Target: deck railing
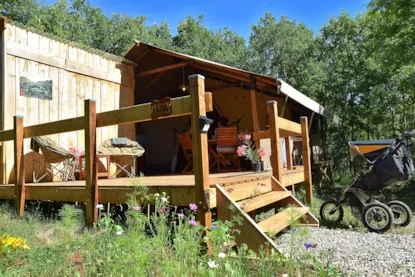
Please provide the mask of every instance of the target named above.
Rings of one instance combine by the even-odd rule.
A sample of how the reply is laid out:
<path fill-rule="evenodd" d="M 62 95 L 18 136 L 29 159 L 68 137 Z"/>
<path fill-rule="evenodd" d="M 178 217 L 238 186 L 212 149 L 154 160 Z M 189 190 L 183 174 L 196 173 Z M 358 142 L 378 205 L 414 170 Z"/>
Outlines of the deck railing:
<path fill-rule="evenodd" d="M 80 201 L 86 200 L 86 221 L 89 226 L 97 221 L 98 215 L 97 209 L 98 199 L 98 185 L 96 155 L 96 127 L 102 127 L 155 120 L 151 102 L 96 114 L 96 100 L 85 100 L 84 111 L 84 116 L 24 127 L 23 122 L 23 117 L 18 115 L 14 116 L 14 129 L 0 131 L 0 142 L 14 141 L 14 197 L 16 209 L 19 215 L 23 216 L 26 193 L 23 139 L 75 131 L 85 130 L 85 190 L 79 195 Z M 192 130 L 200 130 L 200 116 L 205 116 L 207 111 L 213 111 L 212 94 L 205 92 L 204 77 L 200 75 L 191 75 L 189 79 L 191 95 L 172 99 L 169 105 L 169 114 L 160 116 L 157 119 L 191 115 Z M 202 204 L 198 217 L 199 221 L 210 225 L 210 216 L 206 202 L 205 191 L 209 191 L 209 176 L 207 135 L 200 132 L 193 132 L 193 144 L 196 200 Z M 38 199 L 42 200 L 54 200 L 52 199 Z M 5 189 L 5 194 L 10 194 Z"/>
<path fill-rule="evenodd" d="M 271 138 L 271 164 L 273 172 L 273 176 L 282 184 L 286 186 L 291 185 L 292 187 L 292 192 L 295 193 L 295 184 L 285 184 L 283 174 L 283 169 L 281 159 L 281 151 L 286 151 L 287 166 L 287 170 L 293 170 L 292 150 L 289 137 L 298 136 L 302 138 L 302 150 L 304 170 L 304 182 L 306 194 L 306 200 L 310 205 L 312 202 L 312 190 L 311 167 L 310 148 L 309 144 L 308 121 L 308 117 L 300 117 L 300 124 L 278 116 L 278 109 L 276 100 L 267 102 L 269 118 L 270 130 L 268 131 L 253 132 L 253 138 L 256 142 L 262 139 Z M 285 139 L 285 149 L 281 149 L 280 137 Z"/>

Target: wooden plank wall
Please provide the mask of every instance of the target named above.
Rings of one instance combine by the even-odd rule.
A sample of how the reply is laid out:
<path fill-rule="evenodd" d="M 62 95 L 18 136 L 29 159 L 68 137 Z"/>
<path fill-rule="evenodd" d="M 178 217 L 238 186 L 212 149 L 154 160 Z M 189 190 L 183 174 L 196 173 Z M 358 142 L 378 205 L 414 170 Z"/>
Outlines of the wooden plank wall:
<path fill-rule="evenodd" d="M 40 35 L 12 25 L 8 24 L 6 31 L 7 45 L 7 65 L 4 120 L 5 118 L 5 130 L 13 128 L 13 115 L 24 115 L 24 126 L 59 120 L 84 115 L 84 100 L 91 98 L 97 100 L 97 112 L 101 112 L 134 105 L 134 70 L 132 66 L 126 65 Z M 44 100 L 20 96 L 19 78 L 21 73 L 28 73 L 51 78 L 53 87 L 52 100 Z M 109 138 L 120 136 L 135 139 L 135 129 L 134 124 L 126 124 L 126 125 L 97 128 L 97 145 Z M 73 132 L 49 136 L 65 148 L 76 147 L 83 151 L 85 147 L 84 138 L 84 131 Z M 14 183 L 13 170 L 13 142 L 6 142 L 4 163 L 0 163 L 1 169 L 6 171 L 2 183 Z M 42 159 L 37 153 L 30 152 L 30 139 L 25 139 L 24 144 L 26 179 L 28 183 L 33 182 L 33 159 Z M 95 78 L 87 74 L 93 68 Z M 107 76 L 99 79 L 95 76 Z"/>

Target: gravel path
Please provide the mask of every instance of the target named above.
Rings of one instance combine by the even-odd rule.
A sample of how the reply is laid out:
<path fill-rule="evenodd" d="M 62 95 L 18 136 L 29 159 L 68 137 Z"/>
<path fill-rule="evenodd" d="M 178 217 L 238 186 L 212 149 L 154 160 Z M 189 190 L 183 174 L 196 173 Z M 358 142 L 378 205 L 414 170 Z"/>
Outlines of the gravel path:
<path fill-rule="evenodd" d="M 400 276 L 415 276 L 415 235 L 412 234 L 408 235 L 388 234 L 362 233 L 353 231 L 338 229 L 308 228 L 309 232 L 306 236 L 295 236 L 295 245 L 304 252 L 304 243 L 313 243 L 317 244 L 316 248 L 309 248 L 308 252 L 324 261 L 329 261 L 342 269 L 346 276 L 363 276 L 367 277 L 375 276 L 379 277 Z M 291 234 L 287 233 L 277 239 L 277 245 L 284 251 L 288 251 L 291 238 Z"/>

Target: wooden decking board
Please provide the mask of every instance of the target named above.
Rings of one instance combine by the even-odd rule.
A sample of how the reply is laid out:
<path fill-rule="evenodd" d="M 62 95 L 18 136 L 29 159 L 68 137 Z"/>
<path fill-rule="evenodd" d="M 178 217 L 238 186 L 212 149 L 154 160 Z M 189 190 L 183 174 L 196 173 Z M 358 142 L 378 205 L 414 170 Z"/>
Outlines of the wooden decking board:
<path fill-rule="evenodd" d="M 291 191 L 272 191 L 267 193 L 266 193 L 255 197 L 237 202 L 237 203 L 245 212 L 249 212 L 271 204 L 274 203 L 291 195 Z"/>
<path fill-rule="evenodd" d="M 292 208 L 288 208 L 261 222 L 257 225 L 265 232 L 275 234 L 281 231 L 285 228 L 289 226 L 292 222 L 300 218 L 309 212 L 309 208 L 305 207 L 296 207 Z"/>

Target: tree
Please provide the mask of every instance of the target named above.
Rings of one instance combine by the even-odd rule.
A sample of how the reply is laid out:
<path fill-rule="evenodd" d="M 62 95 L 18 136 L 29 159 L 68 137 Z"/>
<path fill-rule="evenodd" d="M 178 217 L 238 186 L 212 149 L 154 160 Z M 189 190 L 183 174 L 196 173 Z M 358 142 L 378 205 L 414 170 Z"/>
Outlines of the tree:
<path fill-rule="evenodd" d="M 250 37 L 249 51 L 251 64 L 250 67 L 257 72 L 283 79 L 295 87 L 299 88 L 304 84 L 302 80 L 308 68 L 313 51 L 313 31 L 309 29 L 302 23 L 298 24 L 294 21 L 290 21 L 287 17 L 282 16 L 280 20 L 277 24 L 275 17 L 268 13 L 261 19 L 258 24 L 252 27 L 252 33 Z"/>

